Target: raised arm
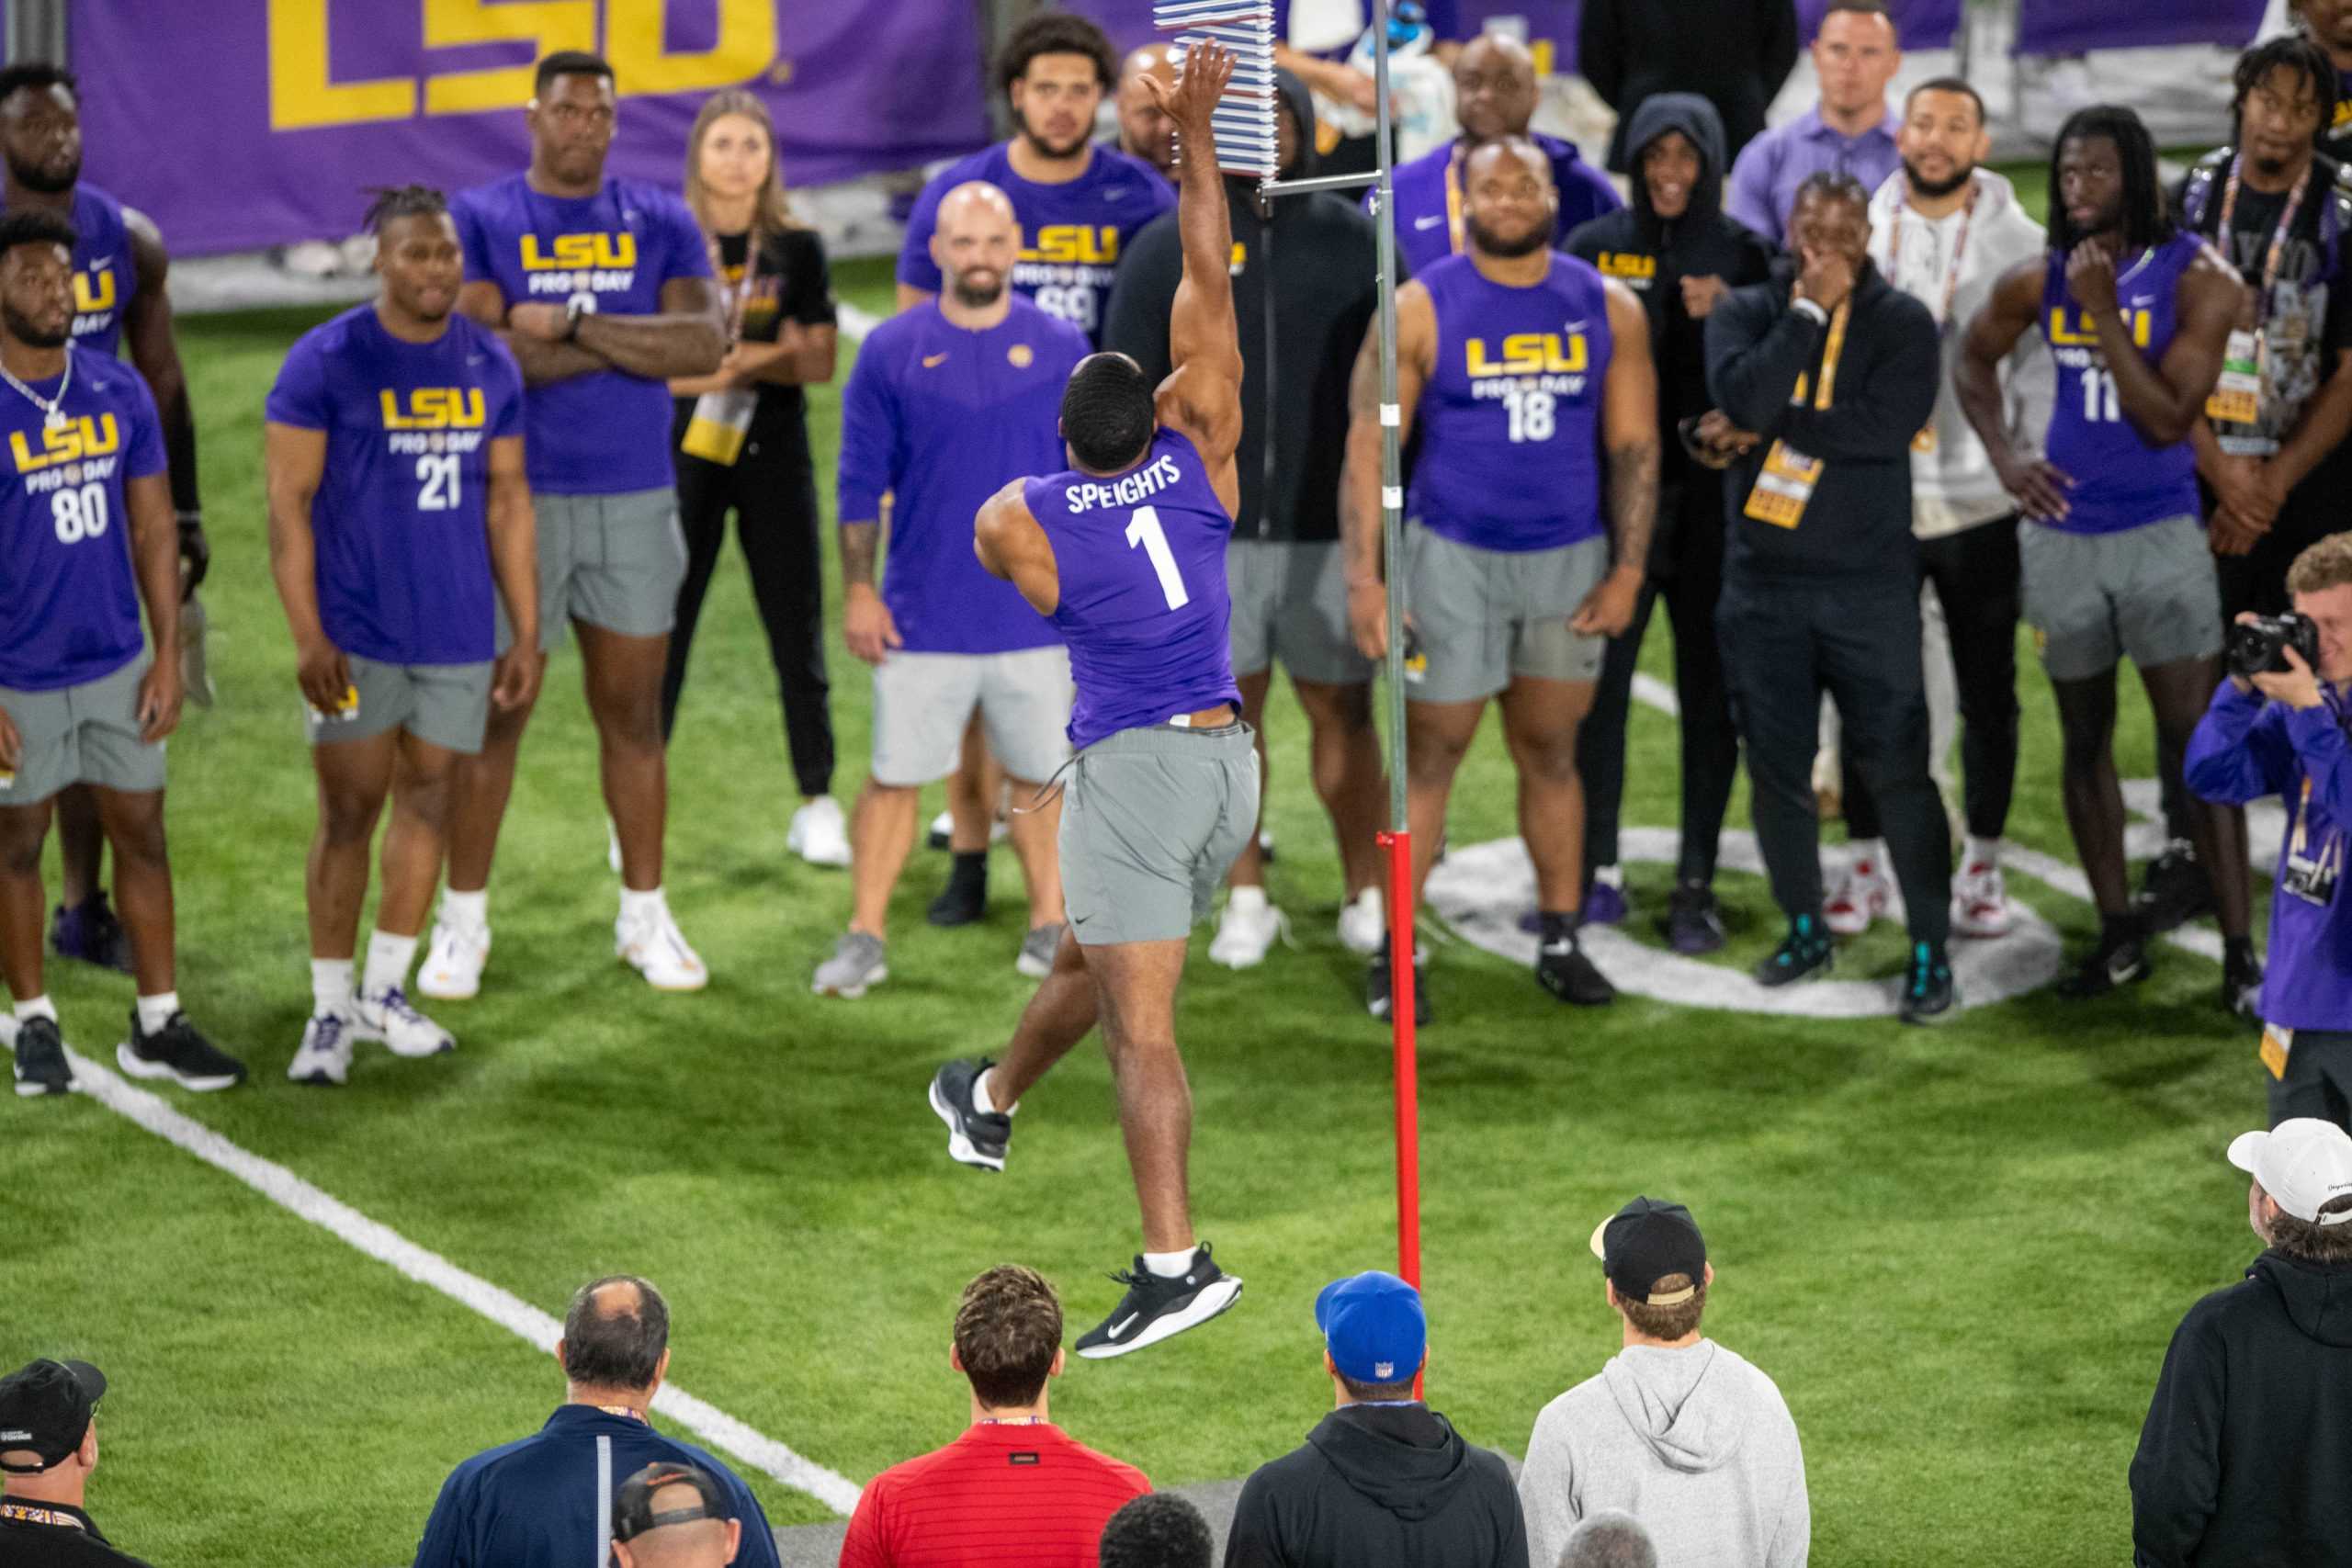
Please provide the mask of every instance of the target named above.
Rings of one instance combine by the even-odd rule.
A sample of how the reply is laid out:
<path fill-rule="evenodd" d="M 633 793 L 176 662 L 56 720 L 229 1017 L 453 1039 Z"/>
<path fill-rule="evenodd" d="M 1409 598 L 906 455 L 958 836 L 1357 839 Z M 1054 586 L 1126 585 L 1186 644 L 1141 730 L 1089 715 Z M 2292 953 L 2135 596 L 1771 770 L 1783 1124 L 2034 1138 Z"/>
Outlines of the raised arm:
<path fill-rule="evenodd" d="M 1351 380 L 1349 428 L 1340 491 L 1344 581 L 1348 587 L 1350 627 L 1359 649 L 1367 658 L 1381 659 L 1386 652 L 1386 592 L 1382 555 L 1382 428 L 1380 424 L 1380 365 L 1377 330 L 1366 333 Z M 1407 441 L 1426 383 L 1434 367 L 1438 336 L 1433 308 L 1425 288 L 1416 281 L 1400 287 L 1396 294 L 1397 401 L 1400 412 L 1398 442 Z"/>
<path fill-rule="evenodd" d="M 1612 339 L 1611 356 L 1602 390 L 1601 437 L 1608 466 L 1607 497 L 1611 519 L 1613 564 L 1610 574 L 1590 593 L 1571 620 L 1579 634 L 1616 637 L 1631 624 L 1647 567 L 1657 505 L 1661 456 L 1656 373 L 1650 351 L 1646 313 L 1637 298 L 1623 285 L 1611 280 L 1605 283 L 1608 317 Z"/>
<path fill-rule="evenodd" d="M 1988 298 L 1968 323 L 1953 372 L 1956 398 L 1970 424 L 1984 446 L 1997 476 L 2029 517 L 2056 520 L 2067 515 L 2072 478 L 2044 459 L 2021 461 L 2011 440 L 2007 405 L 2000 379 L 2001 367 L 2025 334 L 2034 327 L 2039 311 L 2045 263 L 2037 259 L 2019 263 L 2000 278 Z"/>
<path fill-rule="evenodd" d="M 1156 393 L 1159 419 L 1191 439 L 1210 465 L 1216 490 L 1230 510 L 1238 502 L 1238 479 L 1231 466 L 1241 426 L 1240 389 L 1243 373 L 1230 279 L 1231 236 L 1229 210 L 1214 144 L 1213 113 L 1234 69 L 1231 51 L 1212 40 L 1189 49 L 1180 78 L 1172 87 L 1149 75 L 1141 80 L 1177 125 L 1182 164 L 1178 221 L 1183 256 L 1182 276 L 1170 310 L 1170 346 L 1173 370 Z"/>
<path fill-rule="evenodd" d="M 2169 446 L 2188 438 L 2219 378 L 2230 332 L 2239 317 L 2246 290 L 2211 252 L 2201 252 L 2177 284 L 2177 329 L 2160 363 L 2153 363 L 2136 345 L 2118 302 L 2114 260 L 2099 243 L 2078 243 L 2067 263 L 2068 287 L 2092 321 L 2122 413 L 2152 445 Z"/>

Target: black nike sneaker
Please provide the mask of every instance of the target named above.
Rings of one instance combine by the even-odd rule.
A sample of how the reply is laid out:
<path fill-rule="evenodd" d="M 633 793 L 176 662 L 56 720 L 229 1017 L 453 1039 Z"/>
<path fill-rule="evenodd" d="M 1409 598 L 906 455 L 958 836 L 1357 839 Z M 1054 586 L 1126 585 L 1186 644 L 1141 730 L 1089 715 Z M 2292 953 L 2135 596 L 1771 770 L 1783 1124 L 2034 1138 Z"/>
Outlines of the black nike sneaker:
<path fill-rule="evenodd" d="M 959 1163 L 1000 1173 L 1003 1170 L 1012 1126 L 1010 1115 L 1001 1111 L 981 1112 L 974 1103 L 973 1087 L 980 1075 L 994 1064 L 984 1057 L 976 1063 L 960 1060 L 948 1063 L 936 1071 L 929 1089 L 929 1104 L 949 1129 L 948 1153 Z"/>
<path fill-rule="evenodd" d="M 2186 840 L 2174 840 L 2147 866 L 2141 889 L 2133 900 L 2133 912 L 2140 918 L 2148 934 L 2159 934 L 2175 929 L 2194 919 L 2212 913 L 2216 908 L 2213 886 L 2206 868 L 2199 862 L 2193 845 Z"/>
<path fill-rule="evenodd" d="M 1369 961 L 1366 983 L 1366 1004 L 1368 1012 L 1376 1019 L 1387 1020 L 1391 1015 L 1393 981 L 1389 943 L 1385 937 L 1379 952 Z M 1432 1021 L 1433 1012 L 1425 949 L 1417 946 L 1414 993 L 1415 1025 L 1427 1026 Z"/>
<path fill-rule="evenodd" d="M 1781 945 L 1755 969 L 1754 976 L 1763 987 L 1777 987 L 1830 972 L 1834 965 L 1834 943 L 1815 916 L 1797 916 Z"/>
<path fill-rule="evenodd" d="M 1616 989 L 1582 950 L 1574 928 L 1562 921 L 1544 933 L 1539 943 L 1535 975 L 1543 987 L 1557 999 L 1577 1006 L 1602 1006 L 1616 1000 Z"/>
<path fill-rule="evenodd" d="M 245 1081 L 245 1065 L 218 1049 L 192 1026 L 184 1012 L 175 1012 L 162 1029 L 150 1035 L 141 1030 L 135 1008 L 131 1015 L 131 1038 L 118 1046 L 117 1063 L 127 1075 L 142 1079 L 168 1079 L 195 1093 L 228 1089 Z"/>
<path fill-rule="evenodd" d="M 2105 996 L 2123 986 L 2144 980 L 2152 972 L 2145 937 L 2136 932 L 2104 934 L 2098 945 L 2085 958 L 2074 974 L 2060 981 L 2056 993 L 2067 1000 L 2085 1000 Z"/>
<path fill-rule="evenodd" d="M 1173 1278 L 1151 1275 L 1139 1255 L 1132 1269 L 1109 1276 L 1128 1288 L 1111 1315 L 1076 1341 L 1076 1354 L 1087 1359 L 1105 1359 L 1127 1354 L 1203 1323 L 1228 1309 L 1242 1291 L 1242 1280 L 1221 1271 L 1212 1258 L 1210 1246 L 1204 1242 L 1195 1248 L 1186 1274 Z"/>
<path fill-rule="evenodd" d="M 1952 971 L 1942 947 L 1923 942 L 1914 943 L 1906 970 L 1898 1016 L 1906 1023 L 1928 1023 L 1950 1012 L 1957 1002 Z"/>
<path fill-rule="evenodd" d="M 2244 1021 L 2260 1022 L 2260 998 L 2265 977 L 2263 965 L 2253 951 L 2251 941 L 2243 939 L 2226 943 L 2220 1000 L 2224 1010 Z"/>
<path fill-rule="evenodd" d="M 19 1021 L 14 1048 L 15 1092 L 22 1098 L 71 1093 L 74 1086 L 57 1021 L 44 1016 Z"/>

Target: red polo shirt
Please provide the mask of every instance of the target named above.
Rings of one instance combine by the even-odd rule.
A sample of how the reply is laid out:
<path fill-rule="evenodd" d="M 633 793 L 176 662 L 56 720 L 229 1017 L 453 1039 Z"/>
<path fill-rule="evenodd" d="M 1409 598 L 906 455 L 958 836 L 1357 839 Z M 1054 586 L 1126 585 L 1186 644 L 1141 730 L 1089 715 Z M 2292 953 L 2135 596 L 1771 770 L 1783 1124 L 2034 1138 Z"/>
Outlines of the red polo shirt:
<path fill-rule="evenodd" d="M 1127 1501 L 1152 1489 L 1141 1471 L 1077 1443 L 1051 1423 L 981 1424 L 938 1450 L 891 1467 L 865 1489 L 842 1542 L 840 1568 L 1096 1568 L 1100 1535 L 1110 1516 Z"/>

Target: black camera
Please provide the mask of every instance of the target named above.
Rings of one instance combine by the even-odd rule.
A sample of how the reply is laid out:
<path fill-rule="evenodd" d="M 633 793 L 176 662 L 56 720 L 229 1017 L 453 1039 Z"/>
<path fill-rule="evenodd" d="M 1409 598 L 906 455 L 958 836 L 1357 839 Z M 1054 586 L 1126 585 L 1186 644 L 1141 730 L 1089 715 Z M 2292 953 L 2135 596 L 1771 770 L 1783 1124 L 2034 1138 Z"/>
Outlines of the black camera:
<path fill-rule="evenodd" d="M 2290 612 L 2278 616 L 2259 617 L 2230 626 L 2226 645 L 2226 659 L 2232 673 L 2243 677 L 2288 671 L 2290 667 L 2284 654 L 2290 648 L 2300 654 L 2307 666 L 2316 671 L 2319 662 L 2318 637 L 2316 625 L 2303 615 Z"/>

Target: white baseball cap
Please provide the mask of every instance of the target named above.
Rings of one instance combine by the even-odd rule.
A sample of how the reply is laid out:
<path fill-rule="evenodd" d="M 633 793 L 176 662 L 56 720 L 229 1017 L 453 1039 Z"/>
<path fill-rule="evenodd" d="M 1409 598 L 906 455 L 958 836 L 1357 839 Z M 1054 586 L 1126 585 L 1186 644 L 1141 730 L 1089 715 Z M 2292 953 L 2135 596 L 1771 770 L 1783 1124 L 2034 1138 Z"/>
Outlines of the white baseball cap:
<path fill-rule="evenodd" d="M 2321 1216 L 2321 1207 L 2352 1192 L 2352 1135 L 2335 1123 L 2312 1117 L 2285 1120 L 2267 1132 L 2247 1132 L 2232 1140 L 2226 1156 L 2234 1167 L 2250 1173 L 2284 1212 L 2297 1219 L 2326 1225 L 2352 1222 L 2352 1209 Z"/>

